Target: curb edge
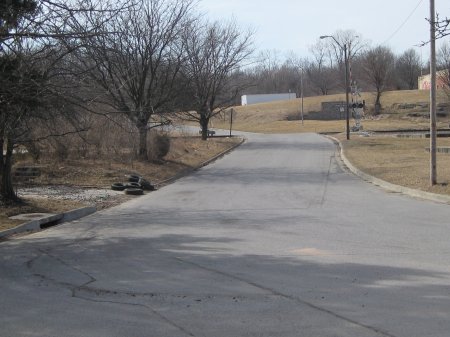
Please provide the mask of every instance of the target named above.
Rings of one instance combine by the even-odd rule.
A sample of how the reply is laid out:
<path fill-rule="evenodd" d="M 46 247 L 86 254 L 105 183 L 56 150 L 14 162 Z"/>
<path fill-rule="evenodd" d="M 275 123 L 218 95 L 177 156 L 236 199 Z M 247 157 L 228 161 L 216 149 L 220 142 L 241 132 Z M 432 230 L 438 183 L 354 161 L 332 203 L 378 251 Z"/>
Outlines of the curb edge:
<path fill-rule="evenodd" d="M 2 231 L 0 231 L 0 239 L 16 234 L 20 234 L 26 232 L 33 232 L 41 230 L 41 226 L 46 224 L 50 222 L 57 221 L 57 225 L 73 221 L 92 214 L 97 211 L 95 207 L 91 206 L 86 206 L 88 207 L 84 207 L 72 210 L 40 219 L 36 220 L 33 220 L 10 229 Z"/>
<path fill-rule="evenodd" d="M 414 197 L 436 202 L 441 203 L 450 204 L 450 196 L 437 194 L 423 191 L 402 186 L 394 184 L 388 182 L 370 175 L 362 171 L 354 166 L 348 159 L 345 155 L 343 147 L 341 142 L 337 138 L 327 135 L 323 136 L 333 141 L 337 145 L 339 150 L 339 154 L 345 166 L 354 174 L 364 180 L 375 185 L 383 188 L 390 191 L 400 193 Z"/>

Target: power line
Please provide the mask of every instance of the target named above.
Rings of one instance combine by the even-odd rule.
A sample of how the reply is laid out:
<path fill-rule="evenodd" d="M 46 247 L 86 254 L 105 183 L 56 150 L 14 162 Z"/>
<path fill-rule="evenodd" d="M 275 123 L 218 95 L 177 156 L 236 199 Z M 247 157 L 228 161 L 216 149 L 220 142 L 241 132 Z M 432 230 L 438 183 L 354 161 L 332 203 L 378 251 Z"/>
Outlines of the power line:
<path fill-rule="evenodd" d="M 416 6 L 404 21 L 391 35 L 383 44 L 385 44 L 391 40 L 404 26 L 409 20 L 419 7 L 422 3 L 425 0 L 420 0 Z"/>

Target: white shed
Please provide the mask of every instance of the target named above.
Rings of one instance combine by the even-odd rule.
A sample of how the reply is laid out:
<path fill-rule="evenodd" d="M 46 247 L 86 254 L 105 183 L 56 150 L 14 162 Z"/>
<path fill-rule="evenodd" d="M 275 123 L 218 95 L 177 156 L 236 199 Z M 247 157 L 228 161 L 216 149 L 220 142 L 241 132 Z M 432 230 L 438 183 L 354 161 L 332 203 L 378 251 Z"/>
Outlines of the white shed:
<path fill-rule="evenodd" d="M 271 102 L 276 101 L 280 101 L 293 99 L 297 98 L 295 93 L 280 93 L 278 94 L 265 94 L 245 95 L 241 96 L 241 105 L 245 106 L 246 105 L 261 103 Z"/>

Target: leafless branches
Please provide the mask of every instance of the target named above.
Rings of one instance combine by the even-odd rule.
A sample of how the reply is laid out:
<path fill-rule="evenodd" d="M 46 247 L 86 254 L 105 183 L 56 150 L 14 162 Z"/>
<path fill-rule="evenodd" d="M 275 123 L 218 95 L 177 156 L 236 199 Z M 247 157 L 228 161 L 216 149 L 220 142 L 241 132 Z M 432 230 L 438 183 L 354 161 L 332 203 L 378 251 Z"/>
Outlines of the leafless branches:
<path fill-rule="evenodd" d="M 365 72 L 366 80 L 374 86 L 376 90 L 375 113 L 379 113 L 381 107 L 381 103 L 380 101 L 382 93 L 386 90 L 394 67 L 395 57 L 390 48 L 379 46 L 368 50 L 364 55 L 362 61 Z"/>
<path fill-rule="evenodd" d="M 238 84 L 231 80 L 233 72 L 238 70 L 253 52 L 252 41 L 252 31 L 242 32 L 234 22 L 227 23 L 194 21 L 184 29 L 182 36 L 184 60 L 181 73 L 184 87 L 184 99 L 183 105 L 186 115 L 192 120 L 199 121 L 202 131 L 202 138 L 206 140 L 209 119 L 231 105 L 240 89 Z"/>
<path fill-rule="evenodd" d="M 409 49 L 399 56 L 396 61 L 395 67 L 396 69 L 397 83 L 400 88 L 405 88 L 411 90 L 416 89 L 418 84 L 418 78 L 420 75 L 422 66 L 420 56 L 417 51 L 413 49 Z"/>
<path fill-rule="evenodd" d="M 139 0 L 135 5 L 120 13 L 112 20 L 105 24 L 107 31 L 115 33 L 104 35 L 97 35 L 87 38 L 83 47 L 76 52 L 78 64 L 87 72 L 87 79 L 97 90 L 94 100 L 98 103 L 108 106 L 111 110 L 125 115 L 136 125 L 140 133 L 140 143 L 139 154 L 142 159 L 147 159 L 146 137 L 149 126 L 149 122 L 153 116 L 160 115 L 173 108 L 172 103 L 175 97 L 174 88 L 180 69 L 183 56 L 180 41 L 181 32 L 189 17 L 192 6 L 192 0 L 175 0 L 171 1 L 157 0 L 147 1 Z"/>
<path fill-rule="evenodd" d="M 450 35 L 450 18 L 446 17 L 447 18 L 441 19 L 438 14 L 435 22 L 436 30 L 436 38 L 439 39 L 444 37 Z"/>

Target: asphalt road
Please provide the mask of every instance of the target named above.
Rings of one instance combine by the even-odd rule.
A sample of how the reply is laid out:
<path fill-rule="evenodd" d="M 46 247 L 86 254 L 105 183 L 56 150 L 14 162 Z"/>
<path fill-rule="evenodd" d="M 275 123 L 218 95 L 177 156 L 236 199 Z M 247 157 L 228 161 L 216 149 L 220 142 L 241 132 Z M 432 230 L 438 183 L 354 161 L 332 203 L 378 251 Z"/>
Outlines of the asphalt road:
<path fill-rule="evenodd" d="M 450 331 L 450 206 L 416 199 L 388 192 L 362 181 L 341 168 L 336 157 L 335 146 L 328 140 L 317 135 L 249 135 L 249 140 L 238 149 L 212 164 L 155 192 L 115 208 L 35 234 L 0 243 L 0 336 L 97 337 L 259 336 L 370 337 L 374 336 L 421 337 L 449 337 Z"/>

